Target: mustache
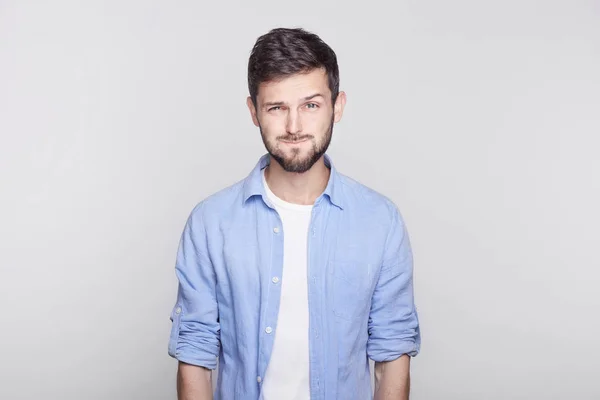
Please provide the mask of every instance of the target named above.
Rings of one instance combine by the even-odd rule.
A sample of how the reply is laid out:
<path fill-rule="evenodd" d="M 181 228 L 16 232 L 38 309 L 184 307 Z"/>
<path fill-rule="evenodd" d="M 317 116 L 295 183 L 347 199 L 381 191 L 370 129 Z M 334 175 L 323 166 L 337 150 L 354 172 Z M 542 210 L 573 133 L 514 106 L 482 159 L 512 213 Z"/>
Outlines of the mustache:
<path fill-rule="evenodd" d="M 276 139 L 278 140 L 291 141 L 298 141 L 306 139 L 312 139 L 313 137 L 312 135 L 302 134 L 304 135 L 292 134 L 285 134 L 287 135 L 282 135 L 277 137 Z"/>

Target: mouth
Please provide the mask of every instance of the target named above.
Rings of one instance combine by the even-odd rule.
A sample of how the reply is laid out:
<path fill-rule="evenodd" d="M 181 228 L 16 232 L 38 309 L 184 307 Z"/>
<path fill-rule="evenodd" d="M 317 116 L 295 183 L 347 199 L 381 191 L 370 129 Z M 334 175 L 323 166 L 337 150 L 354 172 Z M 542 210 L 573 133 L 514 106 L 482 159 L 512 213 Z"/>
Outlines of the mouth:
<path fill-rule="evenodd" d="M 310 137 L 306 137 L 295 140 L 281 139 L 279 141 L 285 144 L 290 144 L 290 145 L 302 143 L 310 140 Z"/>

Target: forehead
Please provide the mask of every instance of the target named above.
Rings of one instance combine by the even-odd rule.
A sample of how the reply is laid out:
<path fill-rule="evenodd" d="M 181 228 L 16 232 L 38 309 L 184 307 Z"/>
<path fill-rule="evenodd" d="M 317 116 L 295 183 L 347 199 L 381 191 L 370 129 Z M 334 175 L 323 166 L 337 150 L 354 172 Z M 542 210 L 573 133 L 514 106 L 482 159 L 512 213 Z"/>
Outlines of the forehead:
<path fill-rule="evenodd" d="M 318 93 L 325 95 L 331 95 L 328 84 L 328 78 L 325 69 L 315 69 L 306 73 L 299 73 L 275 80 L 261 83 L 258 89 L 258 102 L 285 101 L 294 101 Z"/>

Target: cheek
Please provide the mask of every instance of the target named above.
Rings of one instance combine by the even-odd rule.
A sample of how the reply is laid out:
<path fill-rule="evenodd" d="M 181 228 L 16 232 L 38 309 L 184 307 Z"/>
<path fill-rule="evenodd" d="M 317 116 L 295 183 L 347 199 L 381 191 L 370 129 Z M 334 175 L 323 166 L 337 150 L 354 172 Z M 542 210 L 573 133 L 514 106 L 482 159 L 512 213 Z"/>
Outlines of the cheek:
<path fill-rule="evenodd" d="M 285 123 L 279 119 L 271 117 L 268 117 L 260 119 L 261 127 L 263 134 L 267 137 L 272 137 L 281 135 L 282 132 L 285 132 Z"/>
<path fill-rule="evenodd" d="M 310 131 L 319 136 L 324 135 L 329 128 L 330 124 L 330 117 L 327 115 L 321 115 L 317 118 L 313 118 L 310 122 L 306 127 L 311 129 Z"/>

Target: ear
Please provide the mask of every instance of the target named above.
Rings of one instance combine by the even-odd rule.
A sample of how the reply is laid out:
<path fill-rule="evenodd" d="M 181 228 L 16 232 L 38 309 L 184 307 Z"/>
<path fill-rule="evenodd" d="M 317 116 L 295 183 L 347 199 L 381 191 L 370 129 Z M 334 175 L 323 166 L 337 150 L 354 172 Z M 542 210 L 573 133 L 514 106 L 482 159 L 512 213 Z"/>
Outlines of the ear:
<path fill-rule="evenodd" d="M 339 92 L 334 105 L 334 120 L 336 123 L 340 121 L 342 117 L 344 109 L 346 102 L 346 96 L 345 92 L 341 91 L 342 92 Z"/>
<path fill-rule="evenodd" d="M 255 126 L 259 127 L 259 121 L 258 121 L 256 108 L 250 96 L 248 96 L 247 100 L 247 104 L 249 111 L 250 111 L 252 120 Z"/>

